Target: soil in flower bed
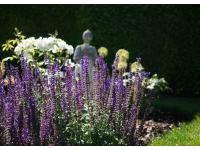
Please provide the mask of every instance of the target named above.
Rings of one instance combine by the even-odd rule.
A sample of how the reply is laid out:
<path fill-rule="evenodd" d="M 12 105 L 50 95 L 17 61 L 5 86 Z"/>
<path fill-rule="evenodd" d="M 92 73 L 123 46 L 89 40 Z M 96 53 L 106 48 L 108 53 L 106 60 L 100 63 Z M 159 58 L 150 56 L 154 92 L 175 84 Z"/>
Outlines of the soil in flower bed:
<path fill-rule="evenodd" d="M 139 145 L 148 145 L 149 142 L 155 137 L 170 131 L 172 128 L 177 127 L 179 126 L 181 122 L 190 121 L 188 118 L 183 116 L 184 115 L 177 114 L 170 112 L 166 112 L 159 110 L 154 110 L 154 111 L 150 113 L 146 119 L 145 123 L 144 124 L 144 129 L 141 135 L 141 137 L 139 137 L 139 141 L 140 141 Z"/>
<path fill-rule="evenodd" d="M 156 136 L 160 135 L 158 134 L 163 134 L 171 130 L 174 126 L 174 124 L 173 123 L 161 122 L 157 122 L 153 120 L 148 120 L 146 121 L 145 122 L 143 129 L 144 127 L 144 129 L 141 135 L 141 137 L 139 137 L 139 145 L 147 145 L 151 140 L 153 138 Z"/>

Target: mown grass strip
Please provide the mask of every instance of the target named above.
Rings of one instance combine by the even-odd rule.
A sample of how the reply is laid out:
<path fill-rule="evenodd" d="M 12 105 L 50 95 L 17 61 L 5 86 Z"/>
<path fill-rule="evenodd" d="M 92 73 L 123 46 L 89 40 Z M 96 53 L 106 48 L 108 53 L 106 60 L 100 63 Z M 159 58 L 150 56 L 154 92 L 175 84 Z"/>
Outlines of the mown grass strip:
<path fill-rule="evenodd" d="M 151 141 L 150 145 L 155 146 L 200 146 L 200 116 L 198 116 L 190 123 L 183 123 L 178 127 L 175 128 L 171 131 L 159 137 L 157 137 Z"/>

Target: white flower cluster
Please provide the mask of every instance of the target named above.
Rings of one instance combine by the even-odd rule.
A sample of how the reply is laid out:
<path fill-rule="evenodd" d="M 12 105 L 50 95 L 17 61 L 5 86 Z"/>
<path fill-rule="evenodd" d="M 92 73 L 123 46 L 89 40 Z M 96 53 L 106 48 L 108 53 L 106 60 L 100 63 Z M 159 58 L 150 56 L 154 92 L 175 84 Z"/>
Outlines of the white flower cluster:
<path fill-rule="evenodd" d="M 67 54 L 72 55 L 74 50 L 74 48 L 70 45 L 69 45 L 64 41 L 62 39 L 58 39 L 53 37 L 45 38 L 41 37 L 37 39 L 33 38 L 35 37 L 31 37 L 29 38 L 24 40 L 23 39 L 21 43 L 17 45 L 14 51 L 17 55 L 22 55 L 22 53 L 24 57 L 27 58 L 31 57 L 31 52 L 34 50 L 39 50 L 43 52 L 48 51 L 53 51 L 51 52 L 55 53 L 59 52 L 63 50 L 67 50 Z"/>
<path fill-rule="evenodd" d="M 34 49 L 35 45 L 35 39 L 36 38 L 32 37 L 24 40 L 22 40 L 22 42 L 17 45 L 14 51 L 17 55 L 21 55 L 23 51 L 23 53 L 24 57 L 27 58 L 31 57 L 30 52 Z"/>
<path fill-rule="evenodd" d="M 158 90 L 156 91 L 163 90 L 167 90 L 168 88 L 168 84 L 164 78 L 158 78 L 157 74 L 155 74 L 150 78 L 144 78 L 142 82 L 142 86 L 147 89 L 152 90 Z M 123 85 L 126 86 L 127 86 L 128 82 L 130 82 L 131 79 L 133 83 L 135 80 L 135 76 L 131 76 L 133 77 L 130 79 L 128 79 L 128 74 L 130 74 L 126 72 L 126 73 L 123 74 L 124 79 L 123 80 Z"/>
<path fill-rule="evenodd" d="M 152 90 L 156 88 L 157 87 L 167 84 L 167 83 L 164 78 L 160 78 L 160 80 L 157 75 L 158 74 L 154 74 L 152 78 L 148 79 L 147 84 L 147 89 Z"/>

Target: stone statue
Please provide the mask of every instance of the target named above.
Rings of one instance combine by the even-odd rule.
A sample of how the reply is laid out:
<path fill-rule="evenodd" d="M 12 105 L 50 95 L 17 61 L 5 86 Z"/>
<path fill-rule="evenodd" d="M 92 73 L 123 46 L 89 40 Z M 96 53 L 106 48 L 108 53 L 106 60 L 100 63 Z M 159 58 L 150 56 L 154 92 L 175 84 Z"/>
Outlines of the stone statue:
<path fill-rule="evenodd" d="M 82 38 L 84 42 L 83 44 L 77 46 L 75 50 L 74 56 L 73 58 L 76 63 L 79 63 L 80 59 L 84 56 L 86 55 L 91 61 L 93 65 L 95 62 L 96 56 L 97 58 L 97 53 L 96 48 L 91 45 L 90 44 L 90 43 L 93 38 L 92 32 L 89 30 L 87 30 L 83 32 Z"/>
<path fill-rule="evenodd" d="M 84 42 L 83 44 L 79 45 L 75 48 L 75 51 L 73 59 L 77 64 L 81 64 L 80 63 L 81 58 L 83 58 L 83 56 L 88 56 L 89 62 L 88 70 L 89 76 L 89 99 L 92 99 L 92 93 L 93 81 L 92 83 L 93 79 L 92 80 L 93 76 L 93 73 L 95 61 L 97 57 L 97 51 L 95 47 L 91 45 L 90 44 L 91 40 L 92 42 L 93 37 L 92 32 L 89 30 L 87 30 L 83 32 L 82 38 Z M 75 71 L 75 75 L 76 77 L 78 73 L 82 73 L 80 71 L 80 67 L 79 67 L 76 65 Z"/>
<path fill-rule="evenodd" d="M 82 57 L 84 56 L 88 56 L 90 64 L 89 62 L 89 70 L 90 80 L 92 77 L 92 73 L 94 66 L 97 55 L 97 51 L 95 47 L 91 45 L 90 44 L 91 40 L 92 42 L 93 37 L 92 32 L 89 30 L 87 30 L 83 32 L 82 38 L 84 42 L 83 44 L 79 45 L 75 48 L 75 51 L 73 59 L 75 62 L 79 64 Z M 79 70 L 77 67 L 76 72 L 76 74 Z"/>

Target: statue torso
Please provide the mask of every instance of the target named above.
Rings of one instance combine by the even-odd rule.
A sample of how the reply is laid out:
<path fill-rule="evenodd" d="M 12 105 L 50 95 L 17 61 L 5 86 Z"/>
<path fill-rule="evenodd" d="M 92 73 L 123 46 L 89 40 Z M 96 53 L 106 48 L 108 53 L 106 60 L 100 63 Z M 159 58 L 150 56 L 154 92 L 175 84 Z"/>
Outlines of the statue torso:
<path fill-rule="evenodd" d="M 91 45 L 82 44 L 82 45 L 77 46 L 81 48 L 80 49 L 83 55 L 85 55 L 89 56 L 89 57 L 93 55 L 94 51 L 95 53 L 96 51 L 95 47 L 94 47 Z"/>
<path fill-rule="evenodd" d="M 89 59 L 94 62 L 97 56 L 96 48 L 94 46 L 87 44 L 80 44 L 82 45 L 78 45 L 75 50 L 75 55 L 79 57 L 80 58 L 76 58 L 80 60 L 83 56 L 88 56 Z"/>

